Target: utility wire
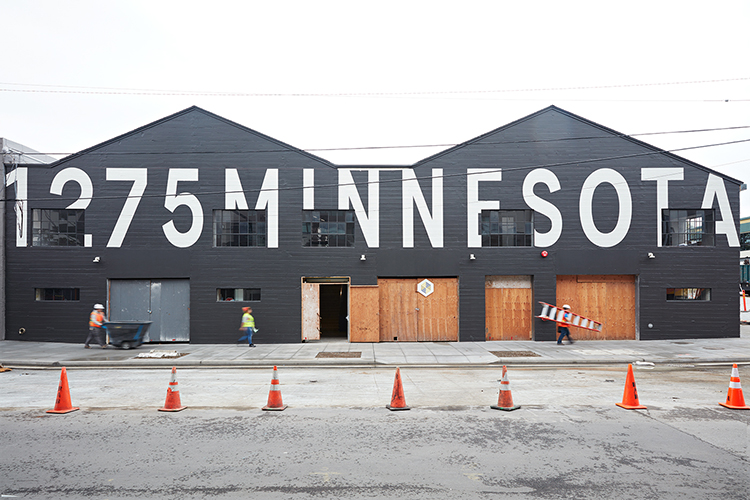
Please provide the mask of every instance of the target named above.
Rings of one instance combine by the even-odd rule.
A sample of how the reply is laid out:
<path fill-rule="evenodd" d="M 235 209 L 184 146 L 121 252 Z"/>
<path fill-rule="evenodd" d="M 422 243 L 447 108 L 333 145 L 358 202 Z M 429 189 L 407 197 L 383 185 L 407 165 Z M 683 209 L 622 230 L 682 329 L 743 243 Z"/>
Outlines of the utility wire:
<path fill-rule="evenodd" d="M 85 94 L 116 94 L 139 95 L 174 95 L 224 97 L 369 97 L 392 96 L 447 95 L 482 94 L 559 91 L 632 88 L 731 82 L 736 81 L 748 81 L 750 77 L 685 81 L 603 85 L 592 86 L 549 87 L 513 89 L 478 90 L 393 92 L 311 93 L 262 93 L 172 90 L 119 88 L 115 87 L 93 87 L 0 82 L 0 85 L 15 86 L 42 87 L 41 89 L 19 89 L 0 88 L 0 91 L 9 92 L 44 93 Z"/>
<path fill-rule="evenodd" d="M 296 148 L 247 150 L 224 151 L 164 151 L 142 152 L 106 152 L 94 151 L 83 153 L 87 155 L 109 155 L 116 156 L 139 155 L 216 154 L 253 154 L 301 151 L 308 152 L 325 152 L 371 150 L 382 150 L 420 148 L 448 148 L 457 146 L 465 143 L 448 143 L 442 144 L 403 145 L 395 146 L 373 146 L 326 148 L 310 148 L 300 149 Z M 653 132 L 630 134 L 617 134 L 590 136 L 571 137 L 552 139 L 539 139 L 504 141 L 482 141 L 480 145 L 501 145 L 549 143 L 584 140 L 606 139 L 677 134 L 697 133 L 749 129 L 750 125 L 715 128 L 672 131 Z M 68 156 L 80 153 L 43 152 L 25 153 L 19 151 L 13 153 L 31 156 L 37 155 L 58 156 L 64 155 Z"/>
<path fill-rule="evenodd" d="M 522 171 L 543 168 L 551 168 L 635 158 L 691 150 L 701 149 L 750 142 L 750 138 L 740 140 L 696 146 L 629 154 L 598 158 L 583 159 L 545 164 L 483 170 L 482 173 Z M 361 186 L 372 184 L 379 184 L 402 183 L 402 179 L 368 181 L 359 183 L 333 184 L 315 185 L 315 189 L 354 185 Z M 52 201 L 72 198 L 52 197 L 43 198 L 27 198 L 26 202 Z M 304 189 L 304 186 L 289 186 L 264 191 L 298 191 Z M 113 196 L 97 196 L 96 200 L 117 199 L 125 199 L 132 198 L 128 195 L 124 196 L 111 195 Z M 194 193 L 192 194 L 202 196 L 227 194 L 225 190 Z M 442 178 L 465 177 L 472 174 L 464 173 L 459 173 L 443 175 Z M 144 194 L 136 198 L 163 198 L 164 194 Z M 355 171 L 359 170 L 365 171 L 382 167 L 378 166 L 350 168 Z M 243 189 L 242 193 L 260 193 L 262 188 L 255 189 Z M 418 181 L 433 179 L 432 175 L 416 177 Z M 15 201 L 15 198 L 6 198 L 0 201 Z M 77 198 L 81 200 L 89 200 L 93 198 Z"/>

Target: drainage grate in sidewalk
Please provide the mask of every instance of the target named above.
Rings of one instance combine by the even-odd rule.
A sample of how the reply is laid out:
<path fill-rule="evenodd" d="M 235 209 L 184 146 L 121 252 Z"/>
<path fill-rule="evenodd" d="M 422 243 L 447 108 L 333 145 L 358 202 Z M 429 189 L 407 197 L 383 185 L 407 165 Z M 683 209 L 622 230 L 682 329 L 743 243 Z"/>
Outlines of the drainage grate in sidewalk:
<path fill-rule="evenodd" d="M 492 354 L 498 357 L 541 357 L 540 355 L 532 351 L 488 351 Z"/>
<path fill-rule="evenodd" d="M 316 356 L 316 358 L 361 358 L 361 352 L 334 352 L 330 351 L 328 352 L 322 351 L 324 352 L 319 352 Z"/>

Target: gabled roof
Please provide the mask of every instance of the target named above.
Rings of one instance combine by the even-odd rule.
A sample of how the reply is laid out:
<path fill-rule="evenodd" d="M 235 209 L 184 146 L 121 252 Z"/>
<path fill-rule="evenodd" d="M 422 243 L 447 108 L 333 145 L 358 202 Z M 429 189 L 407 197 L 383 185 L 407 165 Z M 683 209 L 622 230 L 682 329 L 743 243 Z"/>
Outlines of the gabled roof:
<path fill-rule="evenodd" d="M 333 168 L 333 163 L 300 149 L 294 147 L 283 142 L 227 119 L 196 106 L 192 106 L 181 111 L 155 121 L 131 131 L 91 147 L 65 157 L 49 165 L 51 167 L 55 167 L 118 142 L 129 137 L 135 136 L 147 130 L 161 125 L 180 117 L 193 113 L 200 113 L 228 125 L 239 129 L 278 146 L 280 150 L 294 152 L 326 165 Z"/>
<path fill-rule="evenodd" d="M 551 112 L 555 112 L 599 130 L 613 137 L 617 137 L 648 150 L 654 154 L 659 154 L 715 175 L 739 185 L 743 182 L 736 179 L 687 159 L 626 135 L 553 105 L 545 108 L 474 138 L 428 157 L 414 164 L 414 167 L 421 166 L 433 160 L 478 143 L 491 136 L 504 131 L 524 122 Z M 634 155 L 624 155 L 624 159 Z"/>

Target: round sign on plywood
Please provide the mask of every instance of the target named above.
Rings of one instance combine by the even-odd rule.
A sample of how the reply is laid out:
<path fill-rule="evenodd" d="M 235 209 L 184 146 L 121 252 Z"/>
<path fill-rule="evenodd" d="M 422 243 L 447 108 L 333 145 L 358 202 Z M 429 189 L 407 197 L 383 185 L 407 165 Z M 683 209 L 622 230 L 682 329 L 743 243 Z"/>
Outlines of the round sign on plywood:
<path fill-rule="evenodd" d="M 417 291 L 425 297 L 427 297 L 434 292 L 434 285 L 430 280 L 425 279 L 419 283 L 418 282 Z"/>

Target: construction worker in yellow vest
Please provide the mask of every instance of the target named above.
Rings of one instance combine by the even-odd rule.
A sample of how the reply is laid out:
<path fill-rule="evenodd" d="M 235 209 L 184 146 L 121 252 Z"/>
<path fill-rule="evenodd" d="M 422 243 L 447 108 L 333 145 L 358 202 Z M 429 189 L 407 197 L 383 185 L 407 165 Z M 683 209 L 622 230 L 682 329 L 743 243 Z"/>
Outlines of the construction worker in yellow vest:
<path fill-rule="evenodd" d="M 94 304 L 94 310 L 90 313 L 89 326 L 89 331 L 84 348 L 90 348 L 89 344 L 91 340 L 96 340 L 102 348 L 106 348 L 105 339 L 105 334 L 103 330 L 103 324 L 106 320 L 104 313 L 104 306 L 101 304 Z"/>
<path fill-rule="evenodd" d="M 241 325 L 240 329 L 245 335 L 238 340 L 247 339 L 249 347 L 255 347 L 255 344 L 252 343 L 252 336 L 255 331 L 255 321 L 252 315 L 252 309 L 249 307 L 242 307 L 243 315 L 241 321 Z"/>

